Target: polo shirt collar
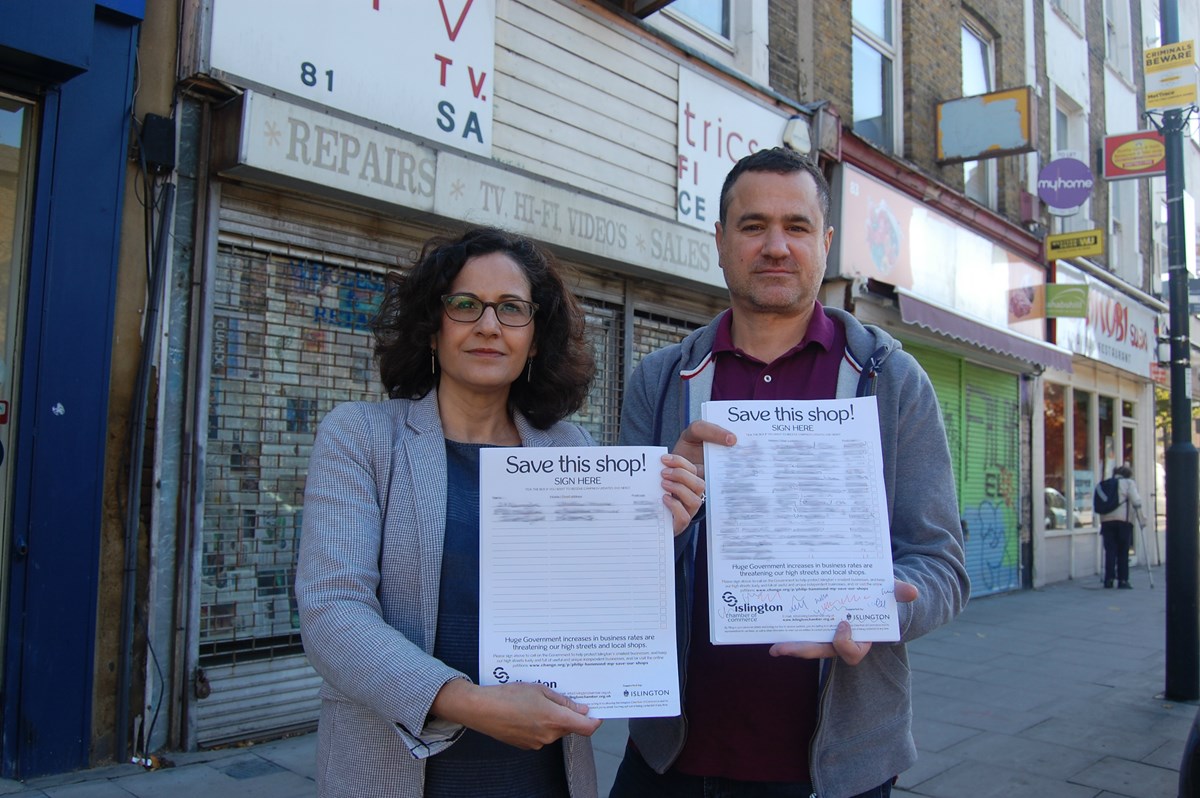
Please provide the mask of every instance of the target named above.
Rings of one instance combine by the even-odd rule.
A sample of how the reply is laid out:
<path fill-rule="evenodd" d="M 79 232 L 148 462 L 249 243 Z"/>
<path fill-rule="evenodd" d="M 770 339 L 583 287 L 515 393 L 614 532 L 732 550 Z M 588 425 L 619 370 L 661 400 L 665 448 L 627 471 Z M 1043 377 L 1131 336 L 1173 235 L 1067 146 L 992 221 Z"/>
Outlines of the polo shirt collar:
<path fill-rule="evenodd" d="M 814 310 L 804 337 L 793 347 L 781 356 L 781 359 L 792 355 L 815 343 L 827 352 L 831 350 L 836 334 L 834 321 L 826 315 L 820 301 L 814 301 Z M 727 353 L 755 359 L 733 344 L 732 339 L 732 320 L 734 311 L 731 309 L 719 319 L 712 349 L 713 355 Z"/>

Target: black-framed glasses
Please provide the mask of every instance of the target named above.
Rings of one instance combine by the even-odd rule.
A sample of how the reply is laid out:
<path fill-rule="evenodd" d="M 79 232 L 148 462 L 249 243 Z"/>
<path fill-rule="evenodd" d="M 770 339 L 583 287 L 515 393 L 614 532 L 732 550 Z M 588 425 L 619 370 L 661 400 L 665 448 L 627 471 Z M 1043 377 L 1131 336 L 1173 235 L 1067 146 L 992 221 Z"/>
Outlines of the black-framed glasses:
<path fill-rule="evenodd" d="M 464 323 L 473 323 L 479 320 L 487 308 L 492 308 L 500 324 L 510 327 L 524 327 L 531 323 L 539 306 L 531 301 L 512 299 L 489 303 L 467 293 L 441 296 L 446 315 L 453 321 Z"/>

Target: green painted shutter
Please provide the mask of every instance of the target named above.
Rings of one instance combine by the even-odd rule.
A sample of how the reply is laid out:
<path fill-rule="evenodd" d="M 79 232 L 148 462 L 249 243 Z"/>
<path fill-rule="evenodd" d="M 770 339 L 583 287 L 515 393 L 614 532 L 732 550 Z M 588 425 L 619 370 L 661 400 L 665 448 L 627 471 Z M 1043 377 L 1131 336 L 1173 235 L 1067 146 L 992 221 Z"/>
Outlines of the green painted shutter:
<path fill-rule="evenodd" d="M 1017 377 L 968 363 L 962 359 L 921 345 L 904 342 L 904 349 L 914 355 L 929 375 L 940 405 L 949 445 L 961 517 L 967 523 L 966 559 L 974 596 L 1013 590 L 1020 587 L 1019 538 L 1016 509 L 1019 505 L 1019 415 Z"/>
<path fill-rule="evenodd" d="M 967 363 L 964 367 L 963 398 L 963 454 L 959 493 L 962 512 L 969 526 L 971 537 L 967 544 L 967 563 L 974 595 L 985 595 L 1020 588 L 1020 555 L 1018 517 L 1020 478 L 1019 442 L 1020 415 L 1018 377 Z"/>
<path fill-rule="evenodd" d="M 925 347 L 904 342 L 904 349 L 914 356 L 929 376 L 938 399 L 947 436 L 956 484 L 961 484 L 963 440 L 962 433 L 962 359 Z M 961 490 L 958 495 L 961 507 Z"/>

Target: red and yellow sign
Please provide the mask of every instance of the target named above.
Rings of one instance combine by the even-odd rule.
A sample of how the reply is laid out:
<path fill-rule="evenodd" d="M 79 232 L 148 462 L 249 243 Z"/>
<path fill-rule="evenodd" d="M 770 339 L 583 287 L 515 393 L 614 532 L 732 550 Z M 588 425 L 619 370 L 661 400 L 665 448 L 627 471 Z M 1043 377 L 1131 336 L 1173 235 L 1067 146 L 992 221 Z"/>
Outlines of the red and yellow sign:
<path fill-rule="evenodd" d="M 1111 180 L 1129 179 L 1161 175 L 1165 174 L 1166 163 L 1164 138 L 1153 129 L 1132 133 L 1105 137 L 1104 143 L 1104 179 Z"/>

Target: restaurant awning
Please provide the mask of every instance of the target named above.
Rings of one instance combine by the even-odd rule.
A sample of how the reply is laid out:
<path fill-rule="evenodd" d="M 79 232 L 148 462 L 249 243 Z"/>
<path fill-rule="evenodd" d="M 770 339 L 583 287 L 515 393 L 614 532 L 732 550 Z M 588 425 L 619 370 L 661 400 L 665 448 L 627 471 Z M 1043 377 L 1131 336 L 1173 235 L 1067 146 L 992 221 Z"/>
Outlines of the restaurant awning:
<path fill-rule="evenodd" d="M 970 318 L 954 311 L 917 298 L 903 289 L 896 288 L 901 316 L 904 322 L 917 325 L 946 336 L 1031 363 L 1068 372 L 1072 372 L 1072 353 L 1055 345 L 1013 332 L 976 319 Z"/>

